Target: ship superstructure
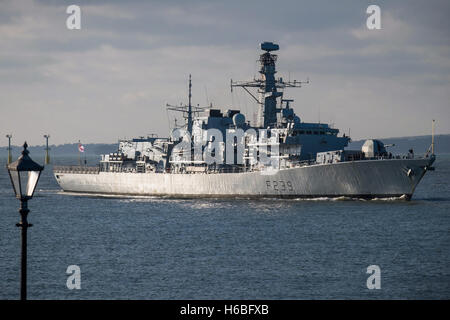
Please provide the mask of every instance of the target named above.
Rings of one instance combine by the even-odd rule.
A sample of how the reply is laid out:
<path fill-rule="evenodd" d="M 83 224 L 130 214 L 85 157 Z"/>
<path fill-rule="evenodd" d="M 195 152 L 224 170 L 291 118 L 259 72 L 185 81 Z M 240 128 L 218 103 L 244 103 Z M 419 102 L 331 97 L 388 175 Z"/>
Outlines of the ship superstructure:
<path fill-rule="evenodd" d="M 192 105 L 192 83 L 189 75 L 189 87 L 188 104 L 184 106 L 167 105 L 167 110 L 182 112 L 186 122 L 181 126 L 174 128 L 166 139 L 152 136 L 120 141 L 117 152 L 103 155 L 98 167 L 54 167 L 55 176 L 64 191 L 96 193 L 209 197 L 207 196 L 258 196 L 296 197 L 339 196 L 362 197 L 368 198 L 405 195 L 409 199 L 417 184 L 436 158 L 433 153 L 421 158 L 394 156 L 388 152 L 382 142 L 368 139 L 361 150 L 345 150 L 351 137 L 339 134 L 339 130 L 323 123 L 305 123 L 294 111 L 293 100 L 284 98 L 284 89 L 300 87 L 310 81 L 285 81 L 282 77 L 276 78 L 276 66 L 278 45 L 270 42 L 263 42 L 260 47 L 263 52 L 260 56 L 260 77 L 249 81 L 231 81 L 231 88 L 241 88 L 253 97 L 258 109 L 256 123 L 251 124 L 240 110 L 233 108 L 222 110 L 211 106 L 204 108 Z"/>

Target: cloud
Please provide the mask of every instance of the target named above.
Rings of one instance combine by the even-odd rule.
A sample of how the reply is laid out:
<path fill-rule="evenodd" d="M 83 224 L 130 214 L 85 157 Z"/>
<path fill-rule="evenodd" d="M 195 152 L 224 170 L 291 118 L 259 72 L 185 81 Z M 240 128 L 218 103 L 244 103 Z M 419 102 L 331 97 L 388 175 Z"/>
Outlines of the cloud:
<path fill-rule="evenodd" d="M 363 1 L 255 1 L 77 1 L 82 9 L 82 30 L 68 31 L 65 26 L 67 1 L 39 0 L 3 1 L 0 16 L 0 128 L 13 134 L 19 141 L 26 139 L 32 144 L 41 143 L 43 132 L 52 134 L 52 143 L 72 142 L 81 139 L 87 142 L 112 142 L 118 137 L 144 135 L 152 131 L 167 136 L 166 103 L 176 104 L 186 101 L 188 73 L 193 75 L 194 102 L 203 105 L 210 101 L 222 108 L 243 108 L 250 120 L 256 107 L 246 93 L 235 90 L 231 95 L 228 80 L 246 80 L 258 75 L 258 43 L 266 40 L 279 42 L 278 77 L 302 80 L 311 78 L 311 85 L 298 90 L 288 90 L 286 94 L 296 99 L 295 108 L 304 121 L 317 121 L 320 113 L 321 120 L 334 122 L 337 127 L 352 128 L 353 138 L 373 136 L 381 137 L 425 134 L 429 132 L 429 117 L 440 119 L 440 133 L 450 133 L 449 115 L 450 53 L 449 22 L 445 15 L 449 8 L 447 1 L 434 1 L 424 4 L 419 1 L 381 1 L 382 30 L 369 31 L 365 26 L 367 2 Z"/>

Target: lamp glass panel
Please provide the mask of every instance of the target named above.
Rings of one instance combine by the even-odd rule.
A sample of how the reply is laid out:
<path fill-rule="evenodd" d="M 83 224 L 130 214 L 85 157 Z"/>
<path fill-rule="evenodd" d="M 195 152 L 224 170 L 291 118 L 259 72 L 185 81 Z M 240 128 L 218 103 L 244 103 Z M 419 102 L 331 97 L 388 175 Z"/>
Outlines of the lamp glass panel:
<path fill-rule="evenodd" d="M 11 170 L 9 172 L 12 182 L 16 196 L 16 197 L 20 197 L 21 195 L 21 189 L 19 172 L 17 171 Z"/>
<path fill-rule="evenodd" d="M 32 196 L 37 185 L 37 184 L 39 177 L 39 171 L 28 171 L 27 174 L 27 184 L 26 188 L 25 193 L 26 196 L 30 197 Z"/>
<path fill-rule="evenodd" d="M 20 180 L 21 186 L 21 197 L 26 196 L 27 187 L 28 179 L 28 171 L 19 171 Z"/>

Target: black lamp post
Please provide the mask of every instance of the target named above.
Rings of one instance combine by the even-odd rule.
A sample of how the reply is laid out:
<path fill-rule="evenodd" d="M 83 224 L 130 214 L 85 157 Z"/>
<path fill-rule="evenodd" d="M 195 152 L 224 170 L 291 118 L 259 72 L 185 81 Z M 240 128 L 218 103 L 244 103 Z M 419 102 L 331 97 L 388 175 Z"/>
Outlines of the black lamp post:
<path fill-rule="evenodd" d="M 22 240 L 21 251 L 21 300 L 26 300 L 27 266 L 27 229 L 33 225 L 27 222 L 27 216 L 29 212 L 27 205 L 27 201 L 32 198 L 41 173 L 44 168 L 32 160 L 29 156 L 28 146 L 26 142 L 23 145 L 24 149 L 21 156 L 14 162 L 8 165 L 7 168 L 16 197 L 21 201 L 21 206 L 19 212 L 21 216 L 21 222 L 15 225 L 22 228 L 21 236 Z"/>

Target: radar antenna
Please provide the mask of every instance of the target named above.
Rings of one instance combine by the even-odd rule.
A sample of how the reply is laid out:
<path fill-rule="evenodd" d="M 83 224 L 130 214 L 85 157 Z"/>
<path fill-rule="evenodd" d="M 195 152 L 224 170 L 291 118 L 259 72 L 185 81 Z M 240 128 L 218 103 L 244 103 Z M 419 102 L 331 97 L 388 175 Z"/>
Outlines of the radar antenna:
<path fill-rule="evenodd" d="M 278 56 L 270 52 L 279 50 L 279 45 L 271 42 L 265 42 L 260 44 L 261 50 L 265 51 L 260 57 L 259 61 L 261 66 L 259 71 L 262 76 L 258 79 L 255 78 L 250 81 L 233 81 L 231 78 L 230 85 L 231 92 L 233 91 L 233 87 L 241 87 L 258 103 L 259 107 L 257 126 L 266 128 L 276 123 L 276 115 L 279 110 L 276 106 L 278 96 L 282 99 L 283 93 L 282 91 L 277 91 L 277 89 L 293 88 L 297 88 L 309 83 L 309 78 L 305 81 L 290 80 L 284 81 L 281 77 L 275 80 L 275 75 L 276 71 L 275 64 Z M 257 88 L 257 92 L 259 93 L 259 97 L 256 97 L 248 88 Z"/>

